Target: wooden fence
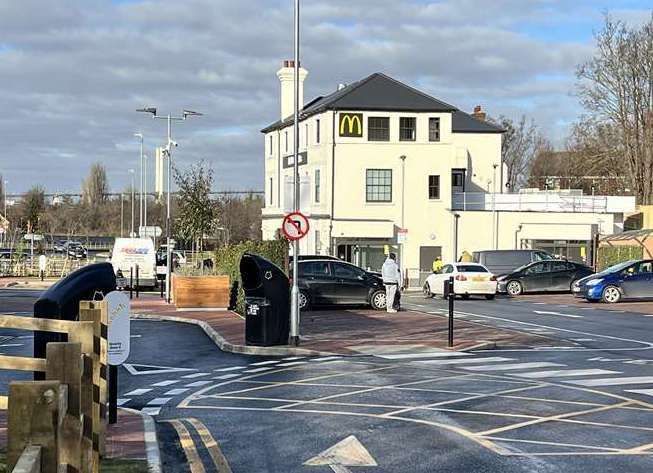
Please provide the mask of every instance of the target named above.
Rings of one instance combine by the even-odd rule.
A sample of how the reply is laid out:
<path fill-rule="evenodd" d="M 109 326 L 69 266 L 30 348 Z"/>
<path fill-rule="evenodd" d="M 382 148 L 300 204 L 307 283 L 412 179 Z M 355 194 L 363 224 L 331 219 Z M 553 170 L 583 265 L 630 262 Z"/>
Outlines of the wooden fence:
<path fill-rule="evenodd" d="M 68 343 L 47 343 L 45 359 L 0 355 L 0 369 L 44 372 L 46 381 L 15 381 L 10 383 L 8 398 L 0 396 L 0 408 L 8 410 L 8 426 L 7 471 L 18 473 L 48 473 L 69 472 L 98 473 L 100 455 L 104 453 L 104 440 L 106 425 L 106 383 L 107 361 L 106 324 L 107 311 L 106 302 L 80 302 L 79 321 L 70 321 L 13 316 L 0 314 L 0 327 L 36 331 L 64 333 L 68 335 Z"/>

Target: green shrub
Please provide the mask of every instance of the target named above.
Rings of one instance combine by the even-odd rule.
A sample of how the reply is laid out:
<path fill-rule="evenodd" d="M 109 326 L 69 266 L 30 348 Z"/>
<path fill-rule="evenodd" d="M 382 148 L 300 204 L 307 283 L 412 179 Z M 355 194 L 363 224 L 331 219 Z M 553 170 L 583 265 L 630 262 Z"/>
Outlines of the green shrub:
<path fill-rule="evenodd" d="M 231 292 L 231 309 L 235 310 L 239 313 L 244 315 L 244 295 L 240 278 L 240 261 L 243 254 L 246 253 L 257 254 L 269 260 L 287 272 L 288 252 L 288 243 L 284 240 L 276 240 L 272 241 L 247 241 L 232 245 L 225 246 L 218 249 L 215 254 L 215 264 L 214 271 L 230 276 Z"/>
<path fill-rule="evenodd" d="M 636 245 L 630 246 L 600 246 L 598 252 L 598 270 L 600 271 L 606 268 L 624 261 L 642 259 L 643 257 L 643 247 Z"/>

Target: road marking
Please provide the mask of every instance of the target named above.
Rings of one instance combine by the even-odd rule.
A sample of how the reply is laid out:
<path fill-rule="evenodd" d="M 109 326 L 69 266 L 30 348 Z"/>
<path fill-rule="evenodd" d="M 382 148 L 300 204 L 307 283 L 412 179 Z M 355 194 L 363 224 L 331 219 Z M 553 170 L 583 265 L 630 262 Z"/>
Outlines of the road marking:
<path fill-rule="evenodd" d="M 283 363 L 276 365 L 279 367 L 286 367 L 299 365 L 306 364 L 308 363 L 305 361 L 297 361 L 295 362 Z"/>
<path fill-rule="evenodd" d="M 534 310 L 533 312 L 540 315 L 552 315 L 571 318 L 582 318 L 585 316 L 569 314 L 565 314 L 557 312 L 549 311 L 540 311 Z"/>
<path fill-rule="evenodd" d="M 263 367 L 259 368 L 248 370 L 243 371 L 243 373 L 255 373 L 267 371 L 274 369 L 276 368 L 274 367 Z M 220 378 L 213 378 L 216 379 L 230 379 L 228 378 L 218 377 Z M 228 376 L 232 376 L 236 377 L 240 375 L 226 375 Z"/>
<path fill-rule="evenodd" d="M 351 466 L 362 467 L 378 466 L 378 464 L 368 451 L 355 436 L 352 435 L 337 443 L 304 463 L 307 466 L 329 466 L 334 473 L 349 473 L 350 471 L 347 467 Z"/>
<path fill-rule="evenodd" d="M 330 357 L 326 357 L 316 358 L 309 361 L 319 362 L 317 361 L 323 361 L 338 360 L 342 358 L 338 356 L 328 356 Z"/>
<path fill-rule="evenodd" d="M 186 456 L 191 473 L 205 473 L 204 467 L 190 433 L 183 423 L 179 420 L 168 420 L 167 422 L 171 424 L 176 431 L 179 437 L 181 447 L 182 447 Z"/>
<path fill-rule="evenodd" d="M 415 361 L 416 363 L 438 365 L 452 364 L 475 363 L 495 362 L 510 361 L 515 360 L 511 358 L 497 357 L 490 357 L 486 358 L 475 358 L 471 359 L 467 358 L 461 359 L 430 360 Z"/>
<path fill-rule="evenodd" d="M 625 392 L 635 393 L 640 394 L 648 395 L 649 396 L 653 396 L 653 389 L 642 389 L 640 390 L 626 390 Z"/>
<path fill-rule="evenodd" d="M 595 341 L 595 339 L 587 338 L 575 338 L 570 340 L 580 342 L 588 342 Z"/>
<path fill-rule="evenodd" d="M 646 384 L 653 383 L 653 376 L 644 376 L 642 377 L 633 377 L 611 378 L 604 378 L 588 380 L 577 380 L 565 381 L 568 383 L 581 386 L 585 386 L 589 387 L 596 386 L 607 386 L 627 384 Z"/>
<path fill-rule="evenodd" d="M 178 383 L 181 380 L 166 380 L 164 381 L 163 381 L 152 384 L 152 386 L 159 387 L 165 387 L 174 384 Z"/>
<path fill-rule="evenodd" d="M 417 353 L 399 354 L 377 355 L 377 357 L 387 359 L 393 360 L 410 359 L 427 358 L 446 357 L 451 357 L 468 356 L 472 355 L 471 353 L 450 351 L 448 352 L 432 351 L 434 352 L 423 352 Z"/>
<path fill-rule="evenodd" d="M 142 335 L 138 334 L 136 335 L 130 335 L 130 338 L 142 338 Z"/>
<path fill-rule="evenodd" d="M 186 419 L 196 430 L 209 453 L 218 473 L 233 473 L 226 458 L 220 448 L 218 443 L 211 434 L 204 424 L 194 418 Z"/>
<path fill-rule="evenodd" d="M 192 379 L 195 378 L 206 376 L 210 375 L 210 373 L 200 372 L 201 373 L 196 373 L 188 375 L 182 376 L 182 378 Z"/>
<path fill-rule="evenodd" d="M 300 357 L 289 357 L 281 359 L 284 361 L 292 361 L 306 358 L 302 356 L 298 356 Z"/>
<path fill-rule="evenodd" d="M 269 360 L 271 361 L 266 361 L 254 363 L 253 363 L 249 366 L 262 366 L 266 365 L 279 363 L 279 360 Z"/>
<path fill-rule="evenodd" d="M 141 375 L 160 374 L 178 372 L 199 371 L 196 369 L 182 368 L 163 366 L 150 365 L 138 364 L 122 364 L 132 376 Z M 140 368 L 146 368 L 144 369 L 138 369 Z"/>
<path fill-rule="evenodd" d="M 653 314 L 649 314 L 647 315 L 643 315 L 641 316 L 648 317 L 653 317 Z"/>
<path fill-rule="evenodd" d="M 218 377 L 214 377 L 211 379 L 220 380 L 225 380 L 239 377 L 240 376 L 242 375 L 238 374 L 225 374 L 227 375 L 216 376 Z"/>
<path fill-rule="evenodd" d="M 219 369 L 215 369 L 214 371 L 219 372 L 231 371 L 244 369 L 248 367 L 246 366 L 235 366 L 231 367 L 223 368 Z"/>
<path fill-rule="evenodd" d="M 161 408 L 162 407 L 145 407 L 141 409 L 141 413 L 142 412 L 151 416 L 156 416 L 160 414 Z"/>
<path fill-rule="evenodd" d="M 501 365 L 478 366 L 472 367 L 466 367 L 465 370 L 480 371 L 491 371 L 514 370 L 519 370 L 533 368 L 539 368 L 561 366 L 566 366 L 566 365 L 548 362 L 527 362 L 525 363 L 520 363 Z"/>
<path fill-rule="evenodd" d="M 146 404 L 149 406 L 162 406 L 164 405 L 172 399 L 171 397 L 165 397 L 163 398 L 155 398 L 151 400 Z"/>
<path fill-rule="evenodd" d="M 190 390 L 189 388 L 178 388 L 170 390 L 168 392 L 164 393 L 164 395 L 169 396 L 176 396 L 184 393 Z"/>
<path fill-rule="evenodd" d="M 517 376 L 532 379 L 552 377 L 582 376 L 604 375 L 613 374 L 621 374 L 620 372 L 600 369 L 571 369 L 569 370 L 557 370 L 541 371 L 529 373 L 522 373 L 514 374 Z"/>
<path fill-rule="evenodd" d="M 185 385 L 185 387 L 201 387 L 211 383 L 211 381 L 206 380 L 204 381 L 198 381 L 191 383 Z"/>
<path fill-rule="evenodd" d="M 122 406 L 128 403 L 131 399 L 127 398 L 118 398 L 117 401 L 117 406 Z"/>
<path fill-rule="evenodd" d="M 137 396 L 145 394 L 151 391 L 152 391 L 152 389 L 142 388 L 140 389 L 136 389 L 130 392 L 125 394 L 125 396 Z"/>

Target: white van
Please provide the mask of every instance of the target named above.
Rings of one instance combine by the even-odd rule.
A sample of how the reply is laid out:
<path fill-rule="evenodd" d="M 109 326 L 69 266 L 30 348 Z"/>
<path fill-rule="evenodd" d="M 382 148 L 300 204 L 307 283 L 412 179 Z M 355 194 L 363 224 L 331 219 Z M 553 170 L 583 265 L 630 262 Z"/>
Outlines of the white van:
<path fill-rule="evenodd" d="M 129 287 L 130 271 L 133 269 L 134 286 L 136 286 L 136 269 L 138 266 L 138 287 L 156 287 L 156 255 L 153 242 L 150 238 L 116 238 L 111 257 L 111 262 L 117 278 L 117 285 L 120 287 Z"/>

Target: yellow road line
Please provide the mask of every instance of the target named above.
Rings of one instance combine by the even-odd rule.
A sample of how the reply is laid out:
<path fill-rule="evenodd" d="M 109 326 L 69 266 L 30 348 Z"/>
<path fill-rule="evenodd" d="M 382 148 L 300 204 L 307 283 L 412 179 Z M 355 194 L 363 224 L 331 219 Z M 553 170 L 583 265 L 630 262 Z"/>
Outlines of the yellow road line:
<path fill-rule="evenodd" d="M 208 451 L 216 468 L 218 473 L 233 473 L 226 458 L 222 452 L 217 442 L 203 423 L 194 418 L 184 419 L 191 424 L 195 428 Z"/>
<path fill-rule="evenodd" d="M 180 440 L 180 443 L 183 449 L 190 467 L 191 473 L 205 473 L 205 469 L 199 455 L 194 442 L 188 430 L 180 420 L 175 419 L 171 420 L 167 420 L 166 422 L 170 423 L 176 430 Z"/>

